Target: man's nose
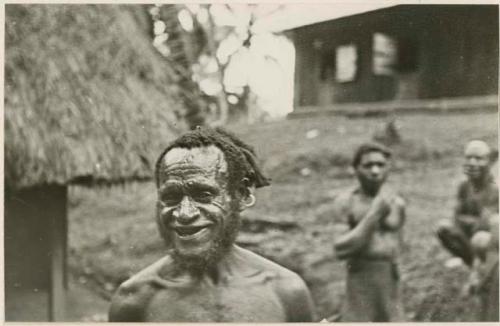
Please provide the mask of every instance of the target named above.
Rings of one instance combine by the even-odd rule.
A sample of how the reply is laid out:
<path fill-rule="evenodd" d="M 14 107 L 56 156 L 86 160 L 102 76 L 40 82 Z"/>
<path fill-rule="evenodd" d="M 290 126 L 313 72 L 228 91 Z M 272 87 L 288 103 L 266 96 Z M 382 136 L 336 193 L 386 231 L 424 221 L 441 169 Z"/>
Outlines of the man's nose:
<path fill-rule="evenodd" d="M 380 172 L 380 168 L 377 166 L 373 166 L 371 169 L 371 173 L 374 175 L 378 175 Z"/>
<path fill-rule="evenodd" d="M 182 224 L 189 224 L 198 218 L 200 213 L 198 208 L 194 205 L 192 201 L 188 196 L 184 196 L 178 207 L 174 210 L 173 215 L 176 221 Z"/>

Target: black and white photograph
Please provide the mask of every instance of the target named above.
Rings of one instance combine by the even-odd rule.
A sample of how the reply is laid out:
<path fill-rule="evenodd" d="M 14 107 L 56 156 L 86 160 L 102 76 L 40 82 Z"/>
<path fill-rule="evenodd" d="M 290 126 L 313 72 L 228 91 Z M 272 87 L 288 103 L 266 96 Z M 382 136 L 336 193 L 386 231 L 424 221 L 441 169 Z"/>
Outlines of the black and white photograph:
<path fill-rule="evenodd" d="M 354 1 L 276 2 L 78 3 L 4 3 L 3 114 L 3 197 L 4 317 L 7 322 L 185 322 L 275 323 L 298 322 L 499 322 L 499 192 L 498 188 L 499 2 Z"/>

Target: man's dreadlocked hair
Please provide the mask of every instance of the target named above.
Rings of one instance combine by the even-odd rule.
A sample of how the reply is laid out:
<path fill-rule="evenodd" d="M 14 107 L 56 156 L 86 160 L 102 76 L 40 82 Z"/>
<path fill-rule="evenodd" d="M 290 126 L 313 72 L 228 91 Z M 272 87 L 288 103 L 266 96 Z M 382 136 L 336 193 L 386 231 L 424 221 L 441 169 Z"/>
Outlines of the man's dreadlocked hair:
<path fill-rule="evenodd" d="M 187 133 L 178 138 L 168 145 L 158 158 L 155 167 L 155 176 L 157 188 L 159 185 L 159 178 L 162 161 L 167 152 L 174 148 L 184 148 L 188 149 L 213 145 L 220 149 L 224 153 L 225 159 L 228 165 L 228 189 L 229 193 L 233 194 L 237 191 L 243 191 L 248 187 L 254 186 L 257 188 L 266 186 L 270 184 L 270 179 L 264 176 L 257 164 L 255 152 L 251 146 L 245 143 L 235 135 L 221 128 L 214 129 L 206 127 L 199 127 L 194 130 Z"/>

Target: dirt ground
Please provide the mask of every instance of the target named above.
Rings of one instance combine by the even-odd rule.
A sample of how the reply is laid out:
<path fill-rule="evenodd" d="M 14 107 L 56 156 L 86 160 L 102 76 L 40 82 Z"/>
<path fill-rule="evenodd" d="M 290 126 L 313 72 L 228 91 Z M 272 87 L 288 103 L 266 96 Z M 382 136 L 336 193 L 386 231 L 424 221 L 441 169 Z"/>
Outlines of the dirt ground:
<path fill-rule="evenodd" d="M 272 259 L 300 274 L 311 289 L 319 316 L 323 318 L 338 315 L 343 295 L 344 264 L 334 257 L 332 246 L 337 226 L 331 211 L 333 200 L 338 193 L 355 182 L 349 164 L 354 147 L 376 135 L 383 138 L 387 118 L 367 118 L 349 119 L 337 117 L 325 117 L 275 122 L 249 126 L 231 126 L 230 129 L 255 146 L 267 173 L 273 180 L 272 185 L 257 192 L 257 205 L 244 215 L 243 230 L 237 240 L 241 245 Z M 401 271 L 405 309 L 409 321 L 474 321 L 475 298 L 460 297 L 460 291 L 467 276 L 466 267 L 446 268 L 443 263 L 451 256 L 441 248 L 434 235 L 434 227 L 438 219 L 450 216 L 457 185 L 461 177 L 461 150 L 468 139 L 481 138 L 492 144 L 497 144 L 497 114 L 411 115 L 399 117 L 397 122 L 403 143 L 392 145 L 396 157 L 389 183 L 398 190 L 408 203 L 405 231 L 406 244 L 401 262 Z M 119 283 L 162 256 L 164 246 L 157 232 L 153 217 L 156 194 L 153 183 L 138 183 L 119 187 L 92 189 L 75 187 L 70 190 L 69 261 L 72 284 L 82 290 L 79 296 L 86 305 L 81 309 L 78 302 L 70 305 L 81 312 L 72 314 L 76 320 L 105 320 L 106 304 Z M 100 298 L 99 305 L 92 306 L 92 296 Z"/>

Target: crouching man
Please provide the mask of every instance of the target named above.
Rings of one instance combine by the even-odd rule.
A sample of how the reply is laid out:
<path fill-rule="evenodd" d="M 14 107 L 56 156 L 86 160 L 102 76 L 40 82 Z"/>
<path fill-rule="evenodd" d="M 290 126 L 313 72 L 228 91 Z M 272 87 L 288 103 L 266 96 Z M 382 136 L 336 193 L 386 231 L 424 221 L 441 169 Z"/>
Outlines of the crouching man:
<path fill-rule="evenodd" d="M 453 255 L 461 258 L 465 264 L 471 267 L 474 259 L 473 249 L 471 246 L 471 239 L 476 232 L 481 231 L 489 231 L 489 219 L 494 214 L 498 214 L 498 187 L 494 180 L 490 170 L 491 165 L 496 159 L 492 154 L 490 147 L 484 141 L 474 140 L 466 144 L 464 155 L 465 159 L 464 164 L 464 171 L 467 179 L 460 184 L 458 188 L 454 217 L 450 220 L 446 219 L 440 221 L 437 230 L 437 235 L 444 247 Z"/>
<path fill-rule="evenodd" d="M 341 320 L 351 322 L 381 322 L 404 321 L 403 307 L 400 296 L 398 264 L 397 260 L 402 241 L 401 231 L 405 220 L 405 201 L 388 188 L 381 189 L 387 177 L 390 166 L 391 152 L 385 146 L 375 143 L 361 145 L 354 156 L 352 165 L 355 170 L 359 182 L 359 186 L 339 196 L 335 202 L 336 215 L 335 219 L 342 222 L 345 226 L 345 232 L 335 242 L 334 246 L 337 257 L 347 261 L 346 298 Z"/>
<path fill-rule="evenodd" d="M 310 294 L 303 280 L 296 274 L 256 254 L 234 244 L 240 221 L 240 212 L 254 204 L 253 189 L 268 185 L 268 181 L 259 171 L 253 149 L 231 134 L 219 129 L 215 130 L 207 128 L 192 131 L 180 137 L 166 148 L 157 161 L 155 174 L 158 193 L 157 208 L 157 222 L 161 235 L 170 248 L 163 258 L 140 272 L 122 284 L 113 298 L 109 314 L 109 321 L 162 322 L 303 322 L 312 321 L 312 304 Z"/>

